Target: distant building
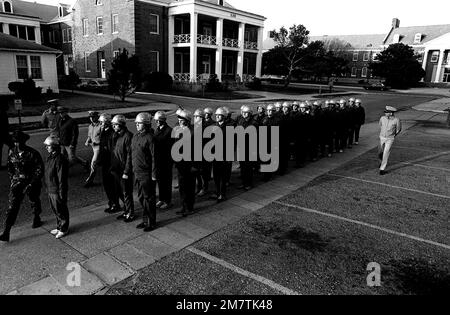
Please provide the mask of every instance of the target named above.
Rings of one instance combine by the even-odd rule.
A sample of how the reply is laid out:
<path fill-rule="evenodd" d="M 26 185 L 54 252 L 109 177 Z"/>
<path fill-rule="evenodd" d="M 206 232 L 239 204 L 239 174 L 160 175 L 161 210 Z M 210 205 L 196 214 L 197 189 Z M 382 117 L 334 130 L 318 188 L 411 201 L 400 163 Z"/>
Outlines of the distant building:
<path fill-rule="evenodd" d="M 261 69 L 264 17 L 236 9 L 223 0 L 140 0 L 77 0 L 73 7 L 74 37 L 73 45 L 76 71 L 81 77 L 98 78 L 105 78 L 114 58 L 122 49 L 126 49 L 132 54 L 136 54 L 139 58 L 143 73 L 158 71 L 169 73 L 177 81 L 194 82 L 208 78 L 210 74 L 216 74 L 219 80 L 230 79 L 235 80 L 238 75 L 241 80 L 260 75 Z"/>
<path fill-rule="evenodd" d="M 51 8 L 58 8 L 51 6 L 47 6 L 35 3 L 16 0 L 0 0 L 0 62 L 1 66 L 0 77 L 0 94 L 6 94 L 11 93 L 7 87 L 9 82 L 21 80 L 30 77 L 35 81 L 37 86 L 41 86 L 45 90 L 50 87 L 53 91 L 58 92 L 57 72 L 56 61 L 61 54 L 60 50 L 49 47 L 43 46 L 45 43 L 43 38 L 46 31 L 47 25 L 50 21 L 51 17 L 55 18 L 58 14 L 57 9 L 52 12 Z"/>
<path fill-rule="evenodd" d="M 433 83 L 450 83 L 450 24 L 442 25 L 415 26 L 409 27 L 400 27 L 400 19 L 393 18 L 391 28 L 387 34 L 352 35 L 314 36 L 310 36 L 310 41 L 341 41 L 349 44 L 345 54 L 346 58 L 349 62 L 349 73 L 345 74 L 345 77 L 358 80 L 366 80 L 372 78 L 372 74 L 368 68 L 369 63 L 374 60 L 375 56 L 390 45 L 396 43 L 403 43 L 414 48 L 415 52 L 420 56 L 419 61 L 426 72 L 424 82 Z M 264 51 L 270 50 L 276 45 L 269 32 L 267 37 L 264 41 Z"/>

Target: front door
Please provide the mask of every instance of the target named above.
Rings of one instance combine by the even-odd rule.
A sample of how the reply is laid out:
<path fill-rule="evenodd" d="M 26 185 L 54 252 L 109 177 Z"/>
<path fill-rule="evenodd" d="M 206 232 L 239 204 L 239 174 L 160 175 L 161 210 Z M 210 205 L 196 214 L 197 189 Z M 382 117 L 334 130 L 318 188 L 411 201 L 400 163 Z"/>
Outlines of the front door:
<path fill-rule="evenodd" d="M 106 78 L 106 61 L 105 59 L 101 59 L 100 61 L 101 73 L 101 78 L 104 79 Z"/>
<path fill-rule="evenodd" d="M 209 75 L 211 72 L 211 56 L 209 55 L 203 55 L 202 60 L 202 73 L 205 74 Z"/>

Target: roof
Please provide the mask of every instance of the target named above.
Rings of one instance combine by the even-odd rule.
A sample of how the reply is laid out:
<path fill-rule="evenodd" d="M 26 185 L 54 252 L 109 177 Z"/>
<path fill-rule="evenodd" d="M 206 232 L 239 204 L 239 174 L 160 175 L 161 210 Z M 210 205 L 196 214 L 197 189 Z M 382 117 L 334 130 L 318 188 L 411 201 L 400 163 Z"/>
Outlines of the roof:
<path fill-rule="evenodd" d="M 17 38 L 7 34 L 0 33 L 0 51 L 29 51 L 47 53 L 52 53 L 57 54 L 61 51 L 48 47 L 29 41 L 22 39 Z"/>
<path fill-rule="evenodd" d="M 445 34 L 450 33 L 450 24 L 445 24 L 443 25 L 434 25 L 422 26 L 400 27 L 392 30 L 386 40 L 384 44 L 388 45 L 393 43 L 394 35 L 397 34 L 401 35 L 399 42 L 404 44 L 411 45 L 418 45 L 414 43 L 415 35 L 419 33 L 422 34 L 421 45 L 427 42 L 437 38 Z"/>
<path fill-rule="evenodd" d="M 16 0 L 9 0 L 12 2 L 14 14 L 38 17 L 44 22 L 48 22 L 52 20 L 56 17 L 58 17 L 58 6 L 42 4 L 41 3 L 31 2 Z M 64 10 L 67 12 L 67 9 Z M 65 8 L 65 6 L 62 7 Z"/>
<path fill-rule="evenodd" d="M 310 42 L 319 40 L 324 41 L 336 39 L 346 42 L 350 44 L 352 48 L 360 49 L 367 48 L 377 48 L 384 43 L 383 41 L 387 34 L 369 34 L 367 35 L 334 35 L 326 36 L 328 35 L 318 36 L 310 36 Z"/>
<path fill-rule="evenodd" d="M 178 2 L 182 2 L 185 0 L 156 0 L 156 1 L 168 4 L 170 4 Z M 216 0 L 198 0 L 201 1 L 206 2 L 214 4 L 217 4 L 218 1 Z M 235 8 L 228 3 L 228 2 L 224 1 L 224 7 L 233 8 Z"/>

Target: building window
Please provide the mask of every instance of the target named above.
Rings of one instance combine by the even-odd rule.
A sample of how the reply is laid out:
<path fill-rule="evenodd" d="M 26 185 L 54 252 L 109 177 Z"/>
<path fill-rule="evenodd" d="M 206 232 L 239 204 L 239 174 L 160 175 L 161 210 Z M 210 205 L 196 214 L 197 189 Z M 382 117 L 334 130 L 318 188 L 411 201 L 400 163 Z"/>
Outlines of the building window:
<path fill-rule="evenodd" d="M 28 77 L 28 69 L 27 56 L 21 55 L 17 55 L 16 57 L 17 67 L 18 79 L 27 79 Z"/>
<path fill-rule="evenodd" d="M 368 61 L 369 59 L 369 57 L 370 53 L 368 52 L 364 52 L 363 59 L 363 61 Z"/>
<path fill-rule="evenodd" d="M 433 52 L 431 56 L 431 62 L 433 63 L 437 63 L 439 59 L 440 52 L 438 51 L 433 51 Z"/>
<path fill-rule="evenodd" d="M 356 67 L 352 67 L 351 71 L 351 75 L 352 77 L 356 77 L 357 73 L 357 68 Z"/>
<path fill-rule="evenodd" d="M 88 52 L 84 52 L 84 60 L 85 68 L 85 72 L 90 72 L 91 70 L 90 71 L 89 58 L 89 54 Z"/>
<path fill-rule="evenodd" d="M 19 25 L 17 28 L 18 28 L 18 37 L 21 39 L 25 39 L 25 40 L 27 39 L 26 30 L 26 26 Z"/>
<path fill-rule="evenodd" d="M 66 43 L 68 41 L 67 34 L 67 29 L 63 29 L 62 32 L 62 37 L 63 43 Z"/>
<path fill-rule="evenodd" d="M 102 0 L 95 0 L 95 5 L 102 5 L 102 3 L 103 5 Z"/>
<path fill-rule="evenodd" d="M 422 40 L 422 34 L 420 33 L 416 33 L 418 34 L 415 34 L 414 40 L 414 44 L 420 44 Z"/>
<path fill-rule="evenodd" d="M 13 13 L 12 6 L 12 5 L 9 1 L 6 1 L 3 3 L 4 7 L 4 12 L 7 13 Z"/>
<path fill-rule="evenodd" d="M 157 51 L 150 51 L 150 72 L 158 72 L 159 70 L 159 52 Z"/>
<path fill-rule="evenodd" d="M 97 29 L 97 33 L 98 35 L 102 35 L 103 33 L 103 17 L 97 17 L 96 21 L 98 22 L 96 23 Z"/>
<path fill-rule="evenodd" d="M 59 7 L 59 17 L 63 17 L 64 16 L 64 12 L 62 7 Z"/>
<path fill-rule="evenodd" d="M 72 42 L 72 28 L 68 27 L 70 28 L 67 28 L 67 32 L 68 40 L 69 43 Z"/>
<path fill-rule="evenodd" d="M 31 78 L 34 79 L 42 79 L 42 75 L 41 64 L 40 56 L 30 56 L 31 75 Z"/>
<path fill-rule="evenodd" d="M 83 22 L 83 36 L 88 36 L 88 19 L 84 19 L 82 20 Z"/>
<path fill-rule="evenodd" d="M 150 33 L 153 34 L 159 34 L 159 16 L 157 15 L 151 14 L 150 17 Z"/>
<path fill-rule="evenodd" d="M 118 14 L 114 14 L 113 16 L 112 14 L 112 33 L 118 33 L 119 31 L 119 16 Z"/>
<path fill-rule="evenodd" d="M 363 78 L 367 77 L 367 69 L 368 71 L 367 67 L 363 67 L 362 70 L 361 77 L 365 77 Z"/>
<path fill-rule="evenodd" d="M 27 40 L 31 41 L 35 41 L 36 37 L 35 39 L 35 28 L 33 27 L 28 26 L 27 29 Z"/>
<path fill-rule="evenodd" d="M 358 61 L 358 52 L 354 52 L 353 55 L 353 61 Z"/>

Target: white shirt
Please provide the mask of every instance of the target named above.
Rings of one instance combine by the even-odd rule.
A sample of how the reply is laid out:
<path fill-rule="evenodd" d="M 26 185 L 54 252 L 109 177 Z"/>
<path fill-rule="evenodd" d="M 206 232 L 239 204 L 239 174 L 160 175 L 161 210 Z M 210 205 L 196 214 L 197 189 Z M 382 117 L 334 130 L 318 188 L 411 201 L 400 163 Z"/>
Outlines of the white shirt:
<path fill-rule="evenodd" d="M 388 117 L 384 116 L 380 118 L 379 124 L 381 129 L 380 132 L 380 137 L 387 138 L 394 138 L 400 133 L 402 128 L 400 120 L 396 117 L 392 116 Z"/>

